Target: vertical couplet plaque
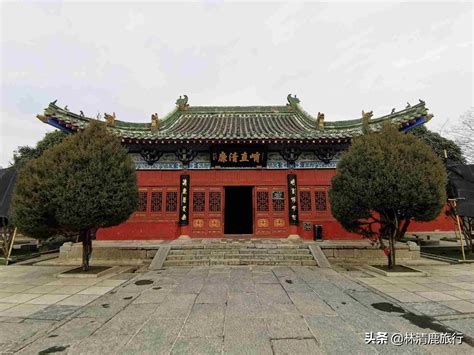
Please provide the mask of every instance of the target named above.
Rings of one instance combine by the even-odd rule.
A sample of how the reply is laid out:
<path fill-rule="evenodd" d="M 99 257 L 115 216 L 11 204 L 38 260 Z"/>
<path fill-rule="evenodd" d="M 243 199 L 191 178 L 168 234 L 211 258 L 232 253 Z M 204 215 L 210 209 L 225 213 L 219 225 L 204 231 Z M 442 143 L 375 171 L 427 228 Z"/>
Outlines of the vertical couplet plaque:
<path fill-rule="evenodd" d="M 189 223 L 189 200 L 190 188 L 189 190 L 190 184 L 190 175 L 180 175 L 180 202 L 179 225 L 182 226 L 187 226 Z"/>
<path fill-rule="evenodd" d="M 298 225 L 299 222 L 298 217 L 298 212 L 297 189 L 297 178 L 295 174 L 289 174 L 287 175 L 288 183 L 288 193 L 289 199 L 288 197 L 289 205 L 289 223 L 293 225 Z"/>

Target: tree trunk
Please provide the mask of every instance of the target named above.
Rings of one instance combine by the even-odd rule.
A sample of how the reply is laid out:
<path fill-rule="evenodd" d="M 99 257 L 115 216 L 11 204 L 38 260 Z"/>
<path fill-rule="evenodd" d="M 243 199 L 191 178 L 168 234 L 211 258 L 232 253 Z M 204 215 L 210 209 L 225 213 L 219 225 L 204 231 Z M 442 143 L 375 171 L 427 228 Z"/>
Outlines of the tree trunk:
<path fill-rule="evenodd" d="M 11 226 L 7 225 L 3 219 L 2 218 L 1 228 L 2 248 L 2 255 L 3 253 L 5 259 L 5 263 L 7 263 L 8 256 L 10 247 L 11 242 L 12 244 L 13 229 Z"/>
<path fill-rule="evenodd" d="M 462 218 L 461 219 L 461 223 L 463 234 L 464 235 L 460 237 L 464 237 L 468 251 L 468 255 L 472 255 L 474 251 L 473 235 L 474 223 L 474 218 L 464 217 Z"/>
<path fill-rule="evenodd" d="M 88 271 L 89 269 L 89 263 L 92 251 L 92 248 L 91 233 L 90 229 L 86 229 L 88 230 L 84 230 L 80 231 L 80 234 L 82 242 L 83 248 L 82 263 L 82 267 L 83 271 Z"/>
<path fill-rule="evenodd" d="M 389 263 L 389 269 L 391 269 L 396 265 L 395 254 L 395 248 L 394 235 L 391 233 L 389 236 L 389 242 L 390 254 L 389 254 L 391 261 L 391 263 Z"/>

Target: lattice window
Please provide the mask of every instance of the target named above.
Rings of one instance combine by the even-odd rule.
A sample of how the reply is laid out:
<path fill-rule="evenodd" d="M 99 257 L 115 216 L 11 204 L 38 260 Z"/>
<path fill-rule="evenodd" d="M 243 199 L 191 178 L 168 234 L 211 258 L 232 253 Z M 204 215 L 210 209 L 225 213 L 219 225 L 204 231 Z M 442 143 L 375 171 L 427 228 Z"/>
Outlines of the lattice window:
<path fill-rule="evenodd" d="M 284 196 L 284 192 L 279 192 L 278 196 L 282 198 L 274 198 L 276 197 L 275 195 L 277 194 L 273 194 L 272 203 L 273 211 L 279 212 L 284 211 L 284 203 L 285 201 Z"/>
<path fill-rule="evenodd" d="M 147 210 L 147 192 L 145 191 L 141 191 L 139 192 L 138 201 L 137 212 L 146 212 Z"/>
<path fill-rule="evenodd" d="M 262 212 L 269 211 L 268 198 L 268 192 L 266 191 L 257 191 L 257 211 Z"/>
<path fill-rule="evenodd" d="M 176 212 L 177 210 L 177 192 L 166 192 L 166 212 Z"/>
<path fill-rule="evenodd" d="M 300 194 L 300 209 L 302 212 L 306 212 L 311 211 L 312 202 L 311 199 L 311 192 L 309 191 L 301 191 Z"/>
<path fill-rule="evenodd" d="M 152 192 L 151 195 L 151 212 L 161 212 L 162 210 L 162 192 Z"/>
<path fill-rule="evenodd" d="M 204 212 L 205 210 L 205 192 L 194 192 L 193 195 L 193 212 Z"/>
<path fill-rule="evenodd" d="M 316 211 L 326 211 L 327 209 L 327 205 L 326 192 L 324 191 L 316 191 L 315 194 L 315 207 Z"/>
<path fill-rule="evenodd" d="M 209 192 L 209 212 L 220 212 L 221 210 L 221 192 L 217 192 L 213 191 L 215 192 Z"/>

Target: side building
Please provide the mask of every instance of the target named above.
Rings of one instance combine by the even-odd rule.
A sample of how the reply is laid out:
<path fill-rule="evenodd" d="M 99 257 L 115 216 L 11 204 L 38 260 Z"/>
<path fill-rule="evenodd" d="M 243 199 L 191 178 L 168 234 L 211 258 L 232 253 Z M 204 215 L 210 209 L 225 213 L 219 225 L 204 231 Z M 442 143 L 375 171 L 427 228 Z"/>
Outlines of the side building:
<path fill-rule="evenodd" d="M 264 238 L 297 235 L 305 239 L 311 239 L 317 234 L 325 239 L 360 239 L 360 236 L 349 233 L 332 217 L 328 192 L 341 153 L 348 148 L 353 138 L 369 130 L 378 131 L 386 121 L 397 125 L 401 131 L 407 131 L 426 122 L 432 117 L 422 101 L 418 104 L 379 118 L 372 118 L 372 112 L 365 113 L 358 119 L 334 122 L 326 122 L 321 112 L 314 118 L 302 109 L 296 96 L 287 95 L 287 105 L 232 107 L 193 106 L 188 105 L 188 97 L 184 95 L 177 100 L 175 109 L 162 119 L 153 113 L 150 123 L 134 123 L 117 120 L 114 114 L 104 116 L 110 131 L 118 136 L 135 161 L 139 187 L 139 202 L 136 211 L 127 222 L 118 226 L 98 230 L 97 239 L 173 239 L 184 235 L 198 238 L 227 236 Z M 38 118 L 48 124 L 71 133 L 84 129 L 93 119 L 58 107 L 55 102 L 50 104 Z M 442 214 L 434 222 L 412 224 L 411 231 L 445 231 L 453 229 L 452 222 Z"/>

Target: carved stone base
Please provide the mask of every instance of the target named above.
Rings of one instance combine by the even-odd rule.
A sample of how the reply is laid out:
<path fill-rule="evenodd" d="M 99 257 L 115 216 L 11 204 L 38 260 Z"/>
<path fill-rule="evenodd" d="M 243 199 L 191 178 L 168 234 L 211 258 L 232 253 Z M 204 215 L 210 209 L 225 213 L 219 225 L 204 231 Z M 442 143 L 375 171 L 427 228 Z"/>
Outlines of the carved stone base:
<path fill-rule="evenodd" d="M 188 235 L 181 235 L 176 239 L 181 240 L 191 240 L 191 237 Z"/>
<path fill-rule="evenodd" d="M 302 238 L 297 234 L 291 234 L 286 238 L 289 240 L 299 240 Z"/>

